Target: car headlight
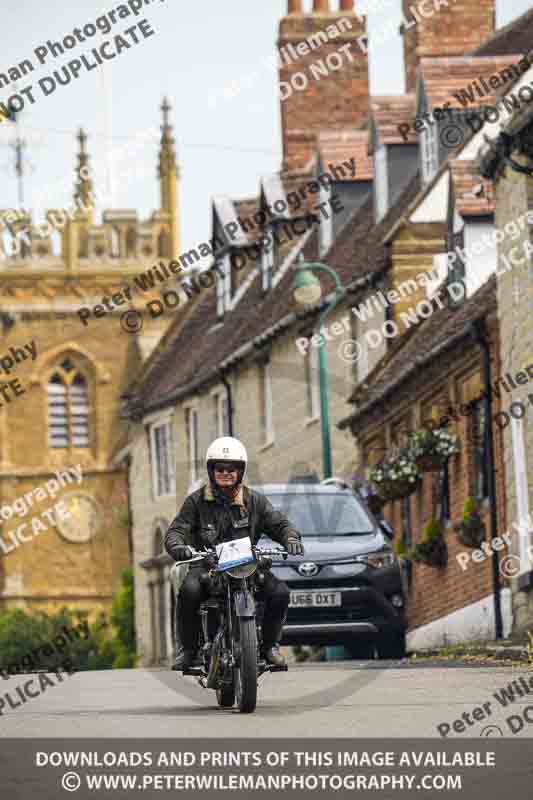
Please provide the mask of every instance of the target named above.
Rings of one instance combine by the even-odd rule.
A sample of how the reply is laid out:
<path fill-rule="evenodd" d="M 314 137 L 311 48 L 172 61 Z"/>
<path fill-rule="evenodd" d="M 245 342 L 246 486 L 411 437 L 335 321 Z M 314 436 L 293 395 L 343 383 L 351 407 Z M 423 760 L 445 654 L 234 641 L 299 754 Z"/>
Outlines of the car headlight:
<path fill-rule="evenodd" d="M 395 552 L 390 549 L 386 549 L 370 553 L 360 557 L 362 561 L 363 559 L 368 565 L 378 569 L 391 566 L 396 562 Z"/>

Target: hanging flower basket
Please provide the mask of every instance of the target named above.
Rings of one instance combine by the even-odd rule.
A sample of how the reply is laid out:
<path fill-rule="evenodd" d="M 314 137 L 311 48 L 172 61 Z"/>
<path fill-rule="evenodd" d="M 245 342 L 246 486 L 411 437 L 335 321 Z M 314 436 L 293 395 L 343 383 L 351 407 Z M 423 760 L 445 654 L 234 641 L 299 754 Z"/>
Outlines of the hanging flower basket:
<path fill-rule="evenodd" d="M 438 537 L 437 539 L 419 543 L 415 548 L 413 556 L 414 560 L 425 565 L 436 568 L 441 568 L 446 566 L 448 559 L 448 550 L 447 545 L 443 537 Z"/>
<path fill-rule="evenodd" d="M 447 565 L 448 557 L 448 549 L 443 534 L 441 524 L 433 519 L 428 522 L 424 529 L 422 541 L 415 546 L 413 550 L 413 559 L 418 562 L 434 568 L 441 568 Z"/>
<path fill-rule="evenodd" d="M 410 456 L 415 462 L 420 472 L 439 472 L 445 464 L 449 457 L 459 452 L 458 437 L 444 428 L 432 429 L 434 430 L 425 429 L 410 434 L 407 448 Z"/>
<path fill-rule="evenodd" d="M 379 498 L 382 500 L 383 504 L 387 502 L 402 499 L 411 495 L 416 490 L 417 482 L 411 482 L 405 478 L 404 480 L 384 481 L 377 488 Z"/>
<path fill-rule="evenodd" d="M 397 456 L 384 459 L 371 468 L 369 477 L 376 487 L 376 492 L 383 503 L 408 497 L 415 492 L 420 478 L 420 474 L 416 465 L 405 451 L 401 451 Z"/>
<path fill-rule="evenodd" d="M 485 538 L 486 529 L 475 500 L 469 498 L 465 504 L 464 512 L 462 520 L 454 526 L 458 540 L 464 546 L 476 549 L 480 547 Z"/>

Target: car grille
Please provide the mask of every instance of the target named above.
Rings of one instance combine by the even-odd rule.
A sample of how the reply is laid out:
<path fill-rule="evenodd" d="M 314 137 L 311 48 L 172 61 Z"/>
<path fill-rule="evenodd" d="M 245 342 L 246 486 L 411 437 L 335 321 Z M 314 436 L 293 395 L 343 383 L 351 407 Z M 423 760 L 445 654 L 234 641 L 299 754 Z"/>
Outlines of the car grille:
<path fill-rule="evenodd" d="M 354 606 L 356 607 L 318 608 L 288 608 L 287 624 L 308 624 L 324 622 L 335 622 L 367 620 L 370 618 L 374 618 L 376 610 L 366 606 Z"/>

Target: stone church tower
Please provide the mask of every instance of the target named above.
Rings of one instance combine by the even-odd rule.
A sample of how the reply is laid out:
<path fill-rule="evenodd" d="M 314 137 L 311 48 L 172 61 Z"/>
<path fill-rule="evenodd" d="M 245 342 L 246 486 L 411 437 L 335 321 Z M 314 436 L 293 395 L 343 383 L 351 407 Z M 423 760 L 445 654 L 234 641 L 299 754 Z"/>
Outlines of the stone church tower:
<path fill-rule="evenodd" d="M 35 226 L 28 211 L 1 210 L 3 251 L 0 255 L 0 610 L 12 607 L 51 610 L 64 606 L 91 611 L 108 610 L 119 583 L 121 570 L 130 563 L 129 508 L 126 471 L 119 454 L 126 441 L 126 427 L 120 416 L 120 396 L 172 319 L 171 312 L 152 320 L 142 309 L 159 294 L 136 291 L 134 280 L 142 272 L 179 255 L 177 195 L 178 170 L 168 103 L 165 99 L 159 159 L 161 206 L 148 220 L 139 220 L 135 209 L 105 210 L 101 224 L 95 221 L 93 184 L 90 176 L 86 134 L 81 130 L 73 211 L 50 209 L 46 215 L 50 225 Z M 129 310 L 140 322 L 131 333 L 122 316 Z M 82 308 L 90 309 L 90 318 L 84 321 L 77 312 Z M 53 237 L 60 238 L 58 252 L 54 252 Z"/>

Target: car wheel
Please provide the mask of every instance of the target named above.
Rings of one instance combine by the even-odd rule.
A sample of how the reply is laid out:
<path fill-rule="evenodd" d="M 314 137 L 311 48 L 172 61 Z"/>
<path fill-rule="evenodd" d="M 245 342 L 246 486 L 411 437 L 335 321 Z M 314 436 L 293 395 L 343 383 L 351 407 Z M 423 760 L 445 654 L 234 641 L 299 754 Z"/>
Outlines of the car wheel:
<path fill-rule="evenodd" d="M 401 633 L 390 634 L 380 636 L 377 641 L 377 645 L 378 657 L 381 659 L 402 659 L 406 657 L 406 638 L 405 631 Z"/>
<path fill-rule="evenodd" d="M 356 639 L 346 643 L 345 647 L 349 654 L 350 658 L 358 660 L 372 660 L 375 656 L 375 645 L 373 640 L 369 639 Z"/>

